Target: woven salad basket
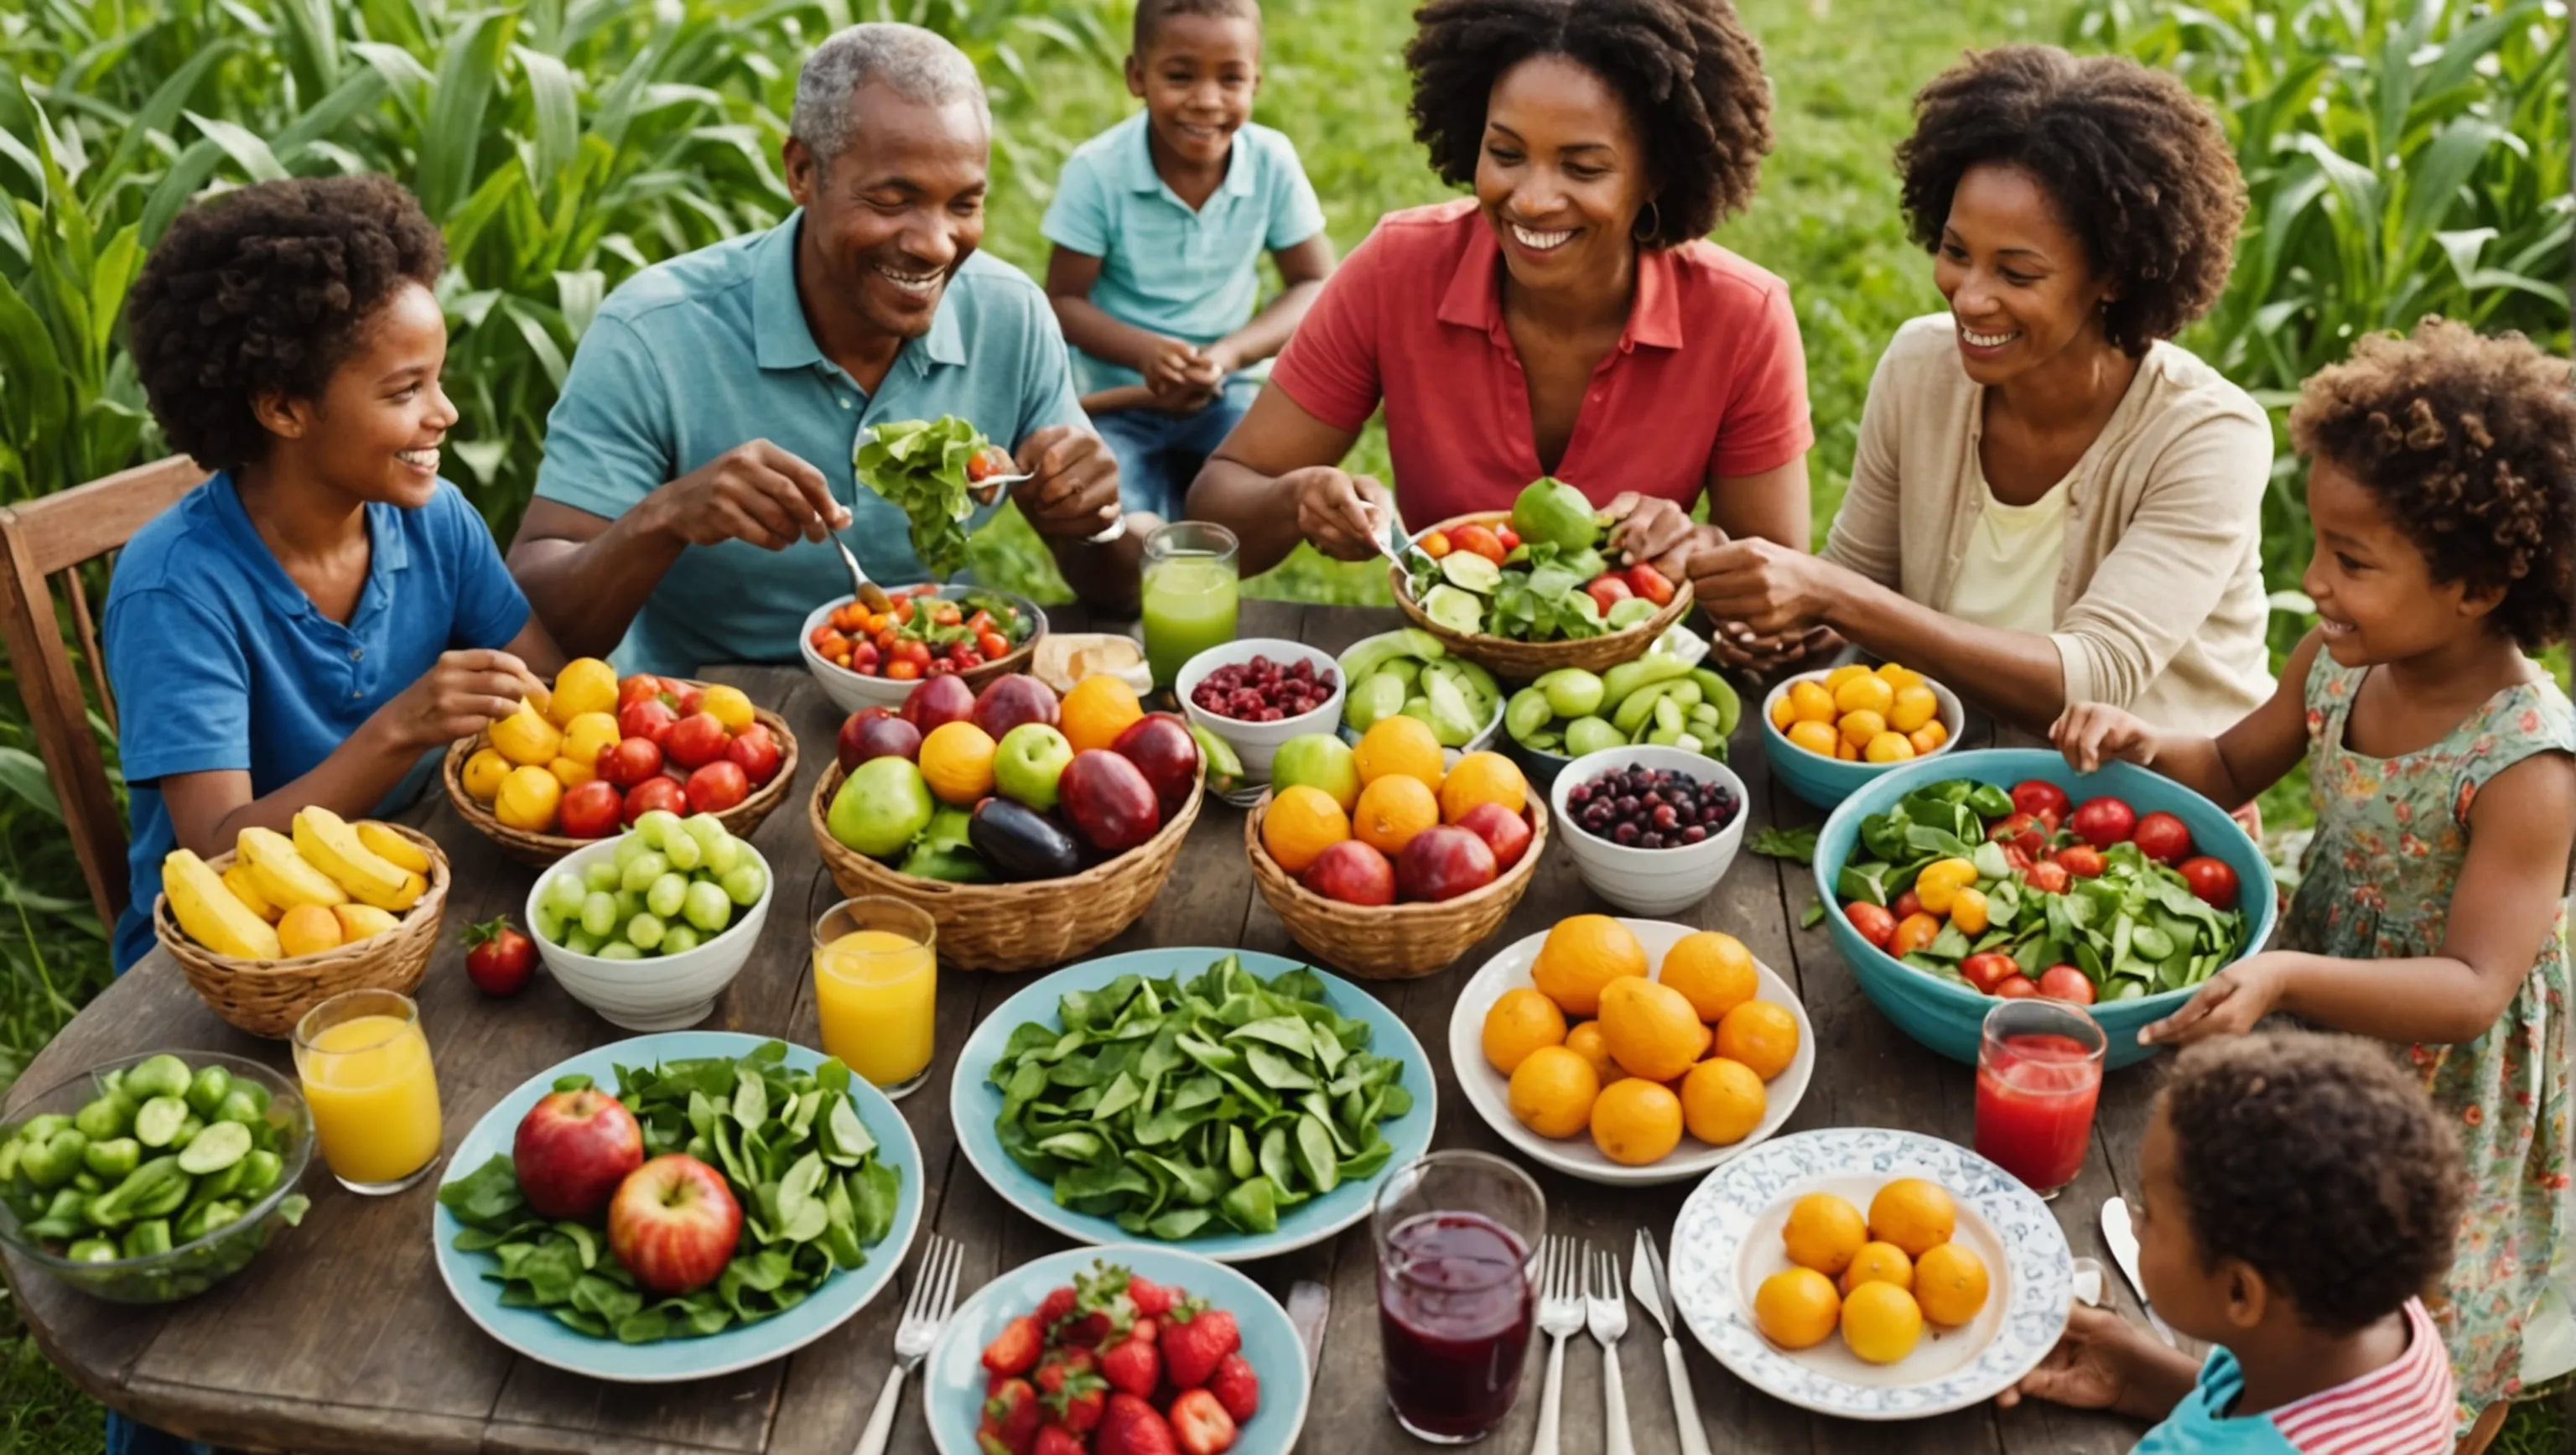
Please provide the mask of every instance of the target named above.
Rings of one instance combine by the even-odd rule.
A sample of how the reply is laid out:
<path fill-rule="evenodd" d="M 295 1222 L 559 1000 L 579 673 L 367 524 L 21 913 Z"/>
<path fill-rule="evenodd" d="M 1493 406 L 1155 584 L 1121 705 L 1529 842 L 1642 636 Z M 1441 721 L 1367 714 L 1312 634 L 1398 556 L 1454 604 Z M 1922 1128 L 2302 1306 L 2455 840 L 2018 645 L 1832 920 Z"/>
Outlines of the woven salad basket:
<path fill-rule="evenodd" d="M 179 927 L 166 894 L 156 896 L 152 919 L 158 941 L 181 966 L 191 986 L 222 1020 L 250 1034 L 285 1039 L 305 1012 L 325 999 L 353 989 L 379 989 L 408 994 L 418 986 L 436 946 L 451 876 L 448 859 L 433 839 L 402 824 L 388 824 L 391 829 L 421 849 L 430 858 L 426 890 L 392 928 L 360 941 L 306 956 L 269 960 L 240 959 L 219 955 L 188 937 Z M 218 876 L 233 864 L 236 855 L 228 851 L 205 861 Z"/>
<path fill-rule="evenodd" d="M 846 896 L 879 895 L 901 899 L 930 913 L 937 927 L 937 958 L 944 967 L 1013 974 L 1073 960 L 1111 939 L 1141 917 L 1166 882 L 1205 796 L 1204 784 L 1194 785 L 1189 798 L 1148 842 L 1077 874 L 1057 879 L 995 884 L 960 884 L 909 875 L 841 844 L 828 830 L 828 810 L 845 777 L 836 762 L 821 775 L 809 799 L 809 824 L 819 852 L 838 890 Z"/>
<path fill-rule="evenodd" d="M 1454 654 L 1487 668 L 1502 678 L 1524 683 L 1555 669 L 1575 668 L 1598 672 L 1645 655 L 1657 639 L 1690 610 L 1694 600 L 1685 583 L 1677 583 L 1673 599 L 1648 620 L 1620 631 L 1583 639 L 1531 643 L 1485 634 L 1461 634 L 1429 618 L 1411 597 L 1404 568 L 1389 564 L 1390 590 L 1410 624 L 1435 636 Z M 1435 531 L 1450 533 L 1467 524 L 1490 523 L 1506 518 L 1491 512 L 1457 516 L 1416 534 L 1416 539 Z"/>
<path fill-rule="evenodd" d="M 518 862 L 542 868 L 595 840 L 521 830 L 502 824 L 489 806 L 471 797 L 461 779 L 466 760 L 488 743 L 488 733 L 479 733 L 452 743 L 443 760 L 441 776 L 449 801 L 470 826 Z M 755 704 L 755 720 L 766 725 L 781 749 L 781 765 L 770 781 L 751 792 L 742 802 L 715 815 L 737 838 L 750 835 L 791 792 L 798 764 L 798 746 L 783 717 Z"/>
<path fill-rule="evenodd" d="M 1245 817 L 1245 850 L 1259 891 L 1298 943 L 1333 967 L 1365 980 L 1415 979 L 1445 969 L 1502 925 L 1528 888 L 1548 845 L 1549 813 L 1539 797 L 1529 798 L 1526 813 L 1533 837 L 1518 862 L 1485 887 L 1445 901 L 1371 906 L 1349 904 L 1309 891 L 1273 859 L 1261 841 L 1260 830 L 1273 798 L 1266 791 Z"/>

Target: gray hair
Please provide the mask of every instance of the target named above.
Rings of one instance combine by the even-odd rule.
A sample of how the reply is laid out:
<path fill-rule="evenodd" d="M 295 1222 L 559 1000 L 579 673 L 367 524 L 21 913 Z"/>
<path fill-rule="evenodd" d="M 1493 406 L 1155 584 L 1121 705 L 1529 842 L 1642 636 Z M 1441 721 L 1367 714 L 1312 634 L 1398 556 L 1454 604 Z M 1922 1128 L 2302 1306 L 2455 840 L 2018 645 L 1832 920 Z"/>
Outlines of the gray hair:
<path fill-rule="evenodd" d="M 886 85 L 910 100 L 931 104 L 946 104 L 970 98 L 989 125 L 989 109 L 983 85 L 971 60 L 947 39 L 925 28 L 891 21 L 854 24 L 831 35 L 812 52 L 800 71 L 790 121 L 790 132 L 828 166 L 850 142 L 858 125 L 852 98 L 861 87 L 872 82 Z"/>

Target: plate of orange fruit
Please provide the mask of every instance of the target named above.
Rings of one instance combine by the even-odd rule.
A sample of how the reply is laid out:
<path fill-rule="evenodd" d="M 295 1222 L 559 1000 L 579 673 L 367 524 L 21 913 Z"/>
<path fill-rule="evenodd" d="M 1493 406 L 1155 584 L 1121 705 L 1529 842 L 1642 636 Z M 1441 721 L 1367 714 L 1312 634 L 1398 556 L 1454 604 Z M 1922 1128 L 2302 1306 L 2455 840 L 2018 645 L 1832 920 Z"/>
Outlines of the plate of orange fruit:
<path fill-rule="evenodd" d="M 1701 1342 L 1739 1378 L 1791 1404 L 1848 1419 L 1920 1419 L 1984 1402 L 2021 1379 L 2053 1348 L 2066 1323 L 2075 1280 L 2071 1249 L 2045 1202 L 1993 1163 L 1937 1137 L 1889 1129 L 1844 1127 L 1776 1138 L 1714 1170 L 1687 1198 L 1673 1230 L 1670 1272 L 1676 1307 Z"/>
<path fill-rule="evenodd" d="M 1813 1029 L 1790 985 L 1731 935 L 1668 922 L 1584 913 L 1508 946 L 1485 963 L 1461 990 L 1453 1009 L 1449 1039 L 1453 1068 L 1471 1105 L 1513 1147 L 1542 1165 L 1594 1182 L 1637 1185 L 1673 1182 L 1702 1174 L 1769 1138 L 1791 1116 L 1813 1076 Z"/>

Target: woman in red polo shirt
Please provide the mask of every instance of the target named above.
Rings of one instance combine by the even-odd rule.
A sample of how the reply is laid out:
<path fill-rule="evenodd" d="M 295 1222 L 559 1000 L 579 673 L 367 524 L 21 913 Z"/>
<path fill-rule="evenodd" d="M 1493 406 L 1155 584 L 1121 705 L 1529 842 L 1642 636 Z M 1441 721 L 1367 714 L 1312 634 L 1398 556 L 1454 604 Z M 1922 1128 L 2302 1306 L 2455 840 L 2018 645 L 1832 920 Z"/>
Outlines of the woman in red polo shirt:
<path fill-rule="evenodd" d="M 1387 215 L 1328 282 L 1251 409 L 1195 480 L 1186 511 L 1235 531 L 1245 572 L 1268 570 L 1305 538 L 1338 559 L 1362 559 L 1391 498 L 1382 483 L 1338 466 L 1381 403 L 1404 514 L 1415 528 L 1468 511 L 1506 509 L 1529 480 L 1552 473 L 1621 517 L 1624 554 L 1679 570 L 1700 531 L 1688 514 L 1704 490 L 1714 530 L 1809 548 L 1806 452 L 1812 442 L 1801 346 L 1785 283 L 1701 236 L 1751 199 L 1771 137 L 1758 49 L 1725 0 L 1438 0 L 1419 11 L 1420 31 L 1408 48 L 1416 131 L 1444 180 L 1473 186 L 1475 197 Z"/>

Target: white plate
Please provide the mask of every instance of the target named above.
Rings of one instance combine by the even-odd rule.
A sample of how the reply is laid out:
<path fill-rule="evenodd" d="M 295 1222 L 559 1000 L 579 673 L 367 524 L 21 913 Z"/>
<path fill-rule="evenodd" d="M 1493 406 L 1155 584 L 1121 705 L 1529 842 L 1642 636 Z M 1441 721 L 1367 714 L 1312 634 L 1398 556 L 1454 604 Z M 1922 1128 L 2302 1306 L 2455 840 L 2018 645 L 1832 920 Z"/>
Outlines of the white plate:
<path fill-rule="evenodd" d="M 1985 1402 L 2020 1380 L 2053 1348 L 2066 1324 L 2074 1282 L 2073 1259 L 2064 1235 L 2044 1202 L 1996 1165 L 1953 1143 L 1908 1131 L 1844 1127 L 1781 1137 L 1711 1173 L 1688 1197 L 1672 1231 L 1671 1279 L 1677 1308 L 1697 1338 L 1730 1372 L 1769 1395 L 1810 1410 L 1851 1419 L 1900 1420 L 1923 1418 Z M 1879 1187 L 1899 1176 L 1926 1177 L 1951 1191 L 1960 1212 L 1955 1238 L 1988 1266 L 1989 1297 L 1974 1322 L 1956 1331 L 1925 1327 L 1923 1340 L 1907 1358 L 1889 1366 L 1869 1365 L 1850 1353 L 1838 1335 L 1806 1351 L 1784 1352 L 1759 1334 L 1749 1309 L 1761 1280 L 1789 1266 L 1778 1235 L 1792 1201 L 1808 1192 L 1835 1191 L 1863 1210 Z"/>
<path fill-rule="evenodd" d="M 1815 1065 L 1815 1034 L 1806 1012 L 1786 980 L 1756 959 L 1760 988 L 1756 998 L 1787 1006 L 1796 1018 L 1800 1040 L 1792 1063 L 1768 1085 L 1765 1117 L 1745 1139 L 1726 1147 L 1711 1146 L 1687 1134 L 1671 1154 L 1652 1165 L 1625 1166 L 1606 1157 L 1586 1132 L 1562 1141 L 1542 1137 L 1521 1124 L 1508 1109 L 1508 1079 L 1486 1060 L 1481 1045 L 1482 1024 L 1492 1005 L 1509 989 L 1531 987 L 1530 969 L 1546 937 L 1542 931 L 1506 947 L 1487 961 L 1461 990 L 1453 1008 L 1449 1037 L 1452 1067 L 1468 1099 L 1490 1127 L 1533 1161 L 1579 1178 L 1605 1184 L 1646 1185 L 1685 1180 L 1724 1163 L 1771 1136 L 1791 1116 L 1807 1088 Z M 1621 918 L 1658 968 L 1670 947 L 1696 930 L 1689 926 L 1654 920 Z"/>

